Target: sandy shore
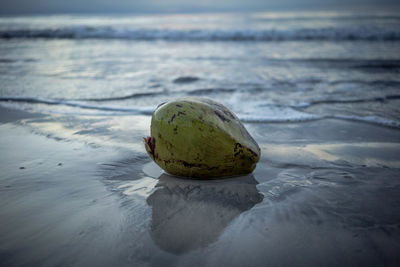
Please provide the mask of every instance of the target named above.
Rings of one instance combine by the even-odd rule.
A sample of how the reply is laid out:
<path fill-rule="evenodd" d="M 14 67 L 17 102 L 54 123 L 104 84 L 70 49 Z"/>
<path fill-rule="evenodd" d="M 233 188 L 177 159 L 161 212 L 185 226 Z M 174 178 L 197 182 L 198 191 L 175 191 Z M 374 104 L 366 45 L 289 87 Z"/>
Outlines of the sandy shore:
<path fill-rule="evenodd" d="M 125 116 L 101 117 L 34 114 L 1 108 L 0 127 L 0 218 L 0 266 L 260 266 L 339 266 L 394 266 L 400 259 L 397 253 L 400 249 L 400 171 L 400 134 L 398 130 L 348 121 L 327 120 L 293 124 L 251 124 L 245 125 L 262 147 L 262 158 L 255 172 L 249 176 L 216 181 L 181 180 L 164 174 L 148 159 L 141 142 L 148 130 L 150 118 L 143 116 Z"/>

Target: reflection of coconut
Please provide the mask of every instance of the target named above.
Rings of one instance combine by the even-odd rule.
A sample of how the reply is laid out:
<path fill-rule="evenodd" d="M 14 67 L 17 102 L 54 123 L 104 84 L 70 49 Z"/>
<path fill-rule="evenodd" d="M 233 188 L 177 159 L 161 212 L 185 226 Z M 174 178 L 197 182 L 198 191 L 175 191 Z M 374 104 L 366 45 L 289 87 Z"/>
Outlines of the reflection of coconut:
<path fill-rule="evenodd" d="M 256 204 L 262 201 L 263 197 L 258 191 L 256 187 L 257 182 L 252 175 L 237 178 L 212 181 L 187 180 L 176 178 L 166 174 L 159 176 L 159 181 L 154 192 L 148 197 L 147 201 L 152 207 L 152 219 L 151 234 L 154 241 L 160 248 L 166 251 L 177 254 L 186 252 L 196 248 L 203 247 L 215 241 L 219 235 L 230 222 L 242 212 L 250 209 Z"/>

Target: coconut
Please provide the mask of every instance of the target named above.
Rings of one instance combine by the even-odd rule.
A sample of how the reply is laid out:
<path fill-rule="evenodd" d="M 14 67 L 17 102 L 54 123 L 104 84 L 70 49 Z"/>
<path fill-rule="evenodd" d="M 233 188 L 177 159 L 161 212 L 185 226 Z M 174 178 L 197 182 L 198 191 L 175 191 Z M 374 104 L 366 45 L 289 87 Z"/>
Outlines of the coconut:
<path fill-rule="evenodd" d="M 167 173 L 179 176 L 199 178 L 215 178 L 249 174 L 254 170 L 260 157 L 260 148 L 237 117 L 223 105 L 208 99 L 193 97 L 183 97 L 159 105 L 152 115 L 151 128 L 151 136 L 144 139 L 146 150 L 151 158 Z"/>

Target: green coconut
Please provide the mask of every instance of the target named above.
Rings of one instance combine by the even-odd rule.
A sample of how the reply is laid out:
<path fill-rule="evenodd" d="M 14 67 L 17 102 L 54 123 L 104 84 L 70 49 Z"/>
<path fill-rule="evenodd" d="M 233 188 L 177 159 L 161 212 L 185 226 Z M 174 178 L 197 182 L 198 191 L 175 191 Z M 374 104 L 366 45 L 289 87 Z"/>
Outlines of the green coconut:
<path fill-rule="evenodd" d="M 176 99 L 159 105 L 152 116 L 151 127 L 151 136 L 144 139 L 146 150 L 151 158 L 167 173 L 179 176 L 201 178 L 215 178 L 249 174 L 254 170 L 260 157 L 260 148 L 237 117 L 223 105 L 208 99 L 193 97 L 185 97 Z"/>

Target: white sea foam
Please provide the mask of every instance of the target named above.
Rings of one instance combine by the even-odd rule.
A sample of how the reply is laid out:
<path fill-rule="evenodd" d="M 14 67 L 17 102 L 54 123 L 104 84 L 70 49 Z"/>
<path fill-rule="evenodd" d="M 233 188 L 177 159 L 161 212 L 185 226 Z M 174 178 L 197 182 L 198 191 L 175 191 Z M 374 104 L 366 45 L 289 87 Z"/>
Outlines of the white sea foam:
<path fill-rule="evenodd" d="M 361 116 L 341 114 L 314 114 L 296 110 L 296 108 L 289 106 L 266 104 L 261 101 L 254 101 L 245 105 L 238 105 L 236 98 L 233 98 L 228 105 L 235 113 L 241 121 L 249 123 L 269 123 L 292 122 L 298 122 L 325 119 L 330 119 L 349 120 L 362 122 L 394 128 L 400 128 L 400 122 L 395 120 L 377 116 Z M 91 110 L 91 115 L 100 115 L 132 114 L 139 115 L 151 115 L 154 111 L 156 107 L 148 106 L 126 106 L 111 105 L 91 104 L 81 101 L 26 97 L 1 97 L 0 102 L 9 106 L 12 104 L 14 108 L 20 108 L 17 103 L 28 104 L 41 104 L 62 106 L 78 108 L 82 110 Z M 71 112 L 67 110 L 61 110 L 54 109 L 54 113 L 66 113 L 70 114 Z M 79 114 L 85 113 L 81 111 Z"/>
<path fill-rule="evenodd" d="M 37 104 L 59 105 L 62 106 L 76 107 L 84 109 L 98 110 L 101 111 L 122 112 L 127 113 L 147 115 L 151 115 L 156 107 L 128 107 L 112 105 L 103 105 L 89 104 L 81 101 L 77 101 L 57 99 L 38 98 L 30 97 L 0 97 L 0 101 L 7 102 L 17 102 Z"/>
<path fill-rule="evenodd" d="M 398 121 L 393 120 L 377 116 L 365 116 L 345 115 L 341 115 L 337 114 L 339 115 L 326 116 L 326 118 L 333 118 L 337 119 L 350 120 L 364 122 L 389 127 L 396 128 L 400 128 L 400 122 Z"/>

